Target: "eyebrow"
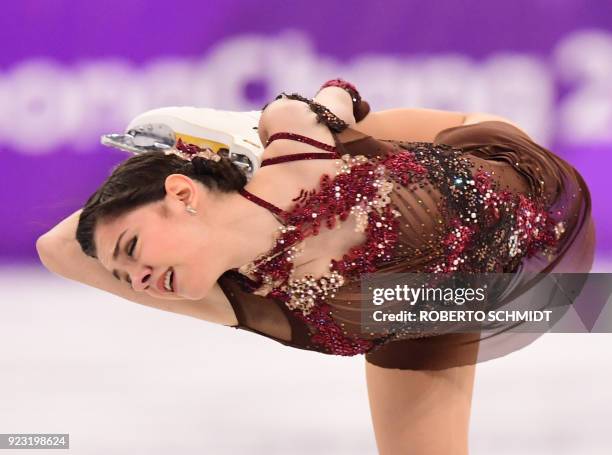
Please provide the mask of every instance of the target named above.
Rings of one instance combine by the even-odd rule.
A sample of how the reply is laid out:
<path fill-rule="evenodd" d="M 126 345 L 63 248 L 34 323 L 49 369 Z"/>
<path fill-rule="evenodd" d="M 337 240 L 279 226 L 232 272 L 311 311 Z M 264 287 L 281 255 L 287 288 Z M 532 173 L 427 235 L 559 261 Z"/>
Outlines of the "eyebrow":
<path fill-rule="evenodd" d="M 127 229 L 126 228 L 120 235 L 116 243 L 112 256 L 114 260 L 116 260 L 120 252 L 120 248 L 119 248 L 121 241 L 122 238 L 127 231 Z M 120 281 L 122 281 L 121 280 L 118 274 L 117 270 L 114 269 L 112 273 L 115 278 Z"/>

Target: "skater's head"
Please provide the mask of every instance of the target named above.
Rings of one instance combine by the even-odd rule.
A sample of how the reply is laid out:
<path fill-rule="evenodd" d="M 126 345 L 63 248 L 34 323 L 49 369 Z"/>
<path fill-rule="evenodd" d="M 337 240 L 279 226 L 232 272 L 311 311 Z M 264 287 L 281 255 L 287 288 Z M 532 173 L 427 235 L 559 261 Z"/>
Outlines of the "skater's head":
<path fill-rule="evenodd" d="M 213 240 L 219 230 L 214 221 L 228 195 L 233 194 L 245 185 L 247 180 L 241 170 L 225 157 L 218 162 L 196 156 L 190 161 L 173 154 L 157 151 L 133 156 L 117 166 L 103 184 L 87 201 L 80 216 L 76 234 L 76 238 L 85 254 L 96 259 L 119 280 L 130 282 L 134 290 L 145 291 L 151 295 L 170 299 L 202 297 L 198 282 L 208 289 L 222 272 L 206 265 L 215 262 L 211 255 L 220 253 Z M 170 267 L 175 273 L 175 292 L 166 294 L 159 290 L 157 281 Z M 113 254 L 118 244 L 118 255 Z"/>

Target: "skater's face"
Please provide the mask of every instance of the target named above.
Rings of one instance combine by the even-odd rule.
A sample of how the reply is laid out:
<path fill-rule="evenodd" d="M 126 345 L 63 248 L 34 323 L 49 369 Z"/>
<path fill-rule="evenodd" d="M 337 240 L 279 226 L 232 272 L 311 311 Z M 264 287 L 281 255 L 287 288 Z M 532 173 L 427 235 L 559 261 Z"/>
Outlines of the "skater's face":
<path fill-rule="evenodd" d="M 206 209 L 206 199 L 212 193 L 198 182 L 179 174 L 173 174 L 166 179 L 166 195 L 163 200 L 142 206 L 114 219 L 98 221 L 94 236 L 98 260 L 116 278 L 137 292 L 144 292 L 154 297 L 171 300 L 204 298 L 216 281 L 218 273 L 206 266 L 213 262 L 211 243 L 214 236 L 201 213 Z M 165 274 L 170 269 L 174 272 L 171 281 L 171 291 L 165 289 Z M 187 204 L 197 209 L 198 214 L 192 215 L 186 209 Z"/>

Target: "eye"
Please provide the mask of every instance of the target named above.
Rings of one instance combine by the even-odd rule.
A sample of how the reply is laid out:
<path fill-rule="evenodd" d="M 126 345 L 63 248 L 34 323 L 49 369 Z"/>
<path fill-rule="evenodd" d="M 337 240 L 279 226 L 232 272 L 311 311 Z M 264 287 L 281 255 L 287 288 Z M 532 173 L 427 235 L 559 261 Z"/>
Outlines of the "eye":
<path fill-rule="evenodd" d="M 133 253 L 137 242 L 137 237 L 135 237 L 131 244 L 130 249 L 129 247 L 128 255 L 129 257 L 133 257 Z"/>

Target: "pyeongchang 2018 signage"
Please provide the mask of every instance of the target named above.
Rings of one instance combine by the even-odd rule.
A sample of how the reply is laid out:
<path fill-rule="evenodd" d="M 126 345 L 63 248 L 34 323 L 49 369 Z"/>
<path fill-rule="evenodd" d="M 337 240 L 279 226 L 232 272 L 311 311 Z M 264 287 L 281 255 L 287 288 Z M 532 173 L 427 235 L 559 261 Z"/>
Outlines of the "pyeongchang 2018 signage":
<path fill-rule="evenodd" d="M 48 58 L 27 59 L 14 64 L 0 74 L 0 142 L 25 154 L 51 153 L 59 147 L 68 145 L 76 150 L 88 151 L 97 146 L 100 133 L 121 131 L 134 115 L 155 107 L 178 105 L 189 105 L 241 111 L 261 108 L 261 104 L 281 91 L 297 91 L 310 97 L 323 80 L 339 76 L 354 82 L 375 110 L 403 107 L 420 107 L 471 112 L 488 112 L 504 116 L 523 125 L 528 133 L 545 146 L 554 140 L 564 143 L 593 143 L 612 142 L 612 32 L 588 28 L 568 34 L 558 43 L 547 59 L 524 53 L 496 53 L 481 61 L 459 54 L 389 56 L 382 54 L 363 55 L 344 64 L 316 53 L 308 36 L 301 32 L 288 30 L 271 37 L 252 35 L 235 36 L 221 41 L 200 59 L 168 58 L 154 60 L 138 67 L 121 58 L 98 59 L 67 66 Z M 559 84 L 573 87 L 559 99 Z"/>

